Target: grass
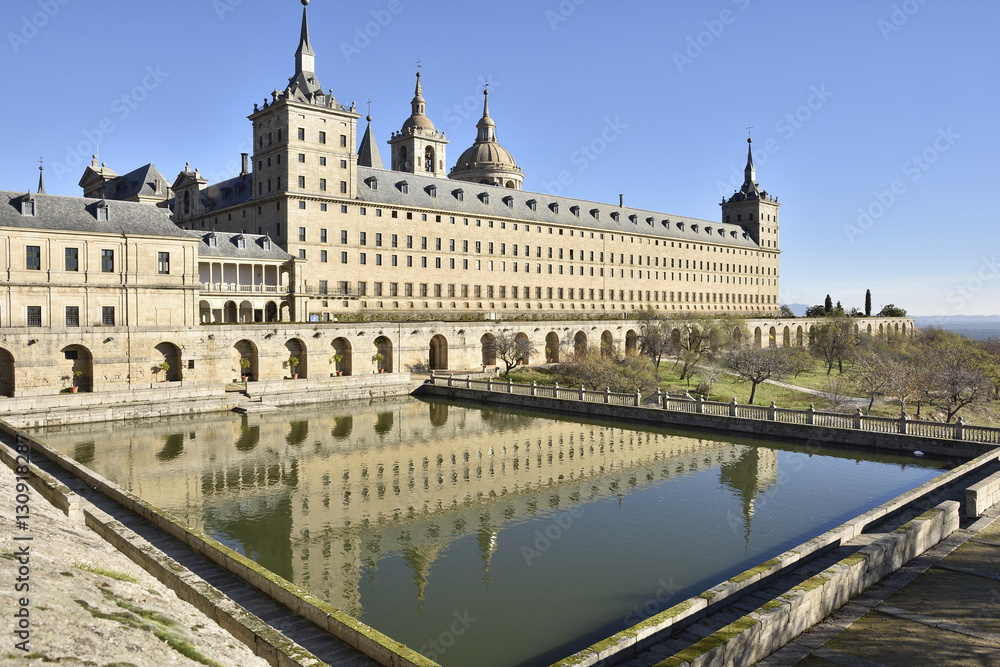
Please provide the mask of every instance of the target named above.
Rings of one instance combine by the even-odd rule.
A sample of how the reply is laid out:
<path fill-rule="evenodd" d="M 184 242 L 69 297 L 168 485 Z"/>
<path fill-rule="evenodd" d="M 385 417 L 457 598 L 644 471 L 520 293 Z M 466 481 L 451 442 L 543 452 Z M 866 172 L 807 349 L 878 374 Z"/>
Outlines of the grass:
<path fill-rule="evenodd" d="M 76 562 L 72 565 L 78 569 L 110 578 L 119 581 L 123 581 L 133 583 L 137 583 L 137 579 L 130 574 L 95 567 L 85 563 Z"/>

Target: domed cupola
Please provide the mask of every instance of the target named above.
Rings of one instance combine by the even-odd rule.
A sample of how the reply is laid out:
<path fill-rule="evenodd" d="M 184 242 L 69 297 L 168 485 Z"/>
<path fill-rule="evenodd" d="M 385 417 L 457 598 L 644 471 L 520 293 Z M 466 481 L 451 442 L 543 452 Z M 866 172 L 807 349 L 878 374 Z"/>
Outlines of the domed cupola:
<path fill-rule="evenodd" d="M 443 177 L 445 170 L 445 148 L 448 142 L 443 132 L 438 132 L 433 123 L 426 115 L 426 102 L 422 94 L 421 75 L 418 71 L 414 97 L 411 102 L 411 116 L 404 122 L 400 131 L 393 134 L 389 142 L 391 149 L 392 170 L 397 171 Z"/>
<path fill-rule="evenodd" d="M 484 93 L 484 110 L 482 119 L 477 124 L 478 133 L 475 143 L 460 156 L 455 166 L 449 175 L 451 179 L 488 184 L 520 190 L 523 183 L 523 174 L 510 153 L 496 141 L 496 124 L 488 113 L 488 88 Z"/>

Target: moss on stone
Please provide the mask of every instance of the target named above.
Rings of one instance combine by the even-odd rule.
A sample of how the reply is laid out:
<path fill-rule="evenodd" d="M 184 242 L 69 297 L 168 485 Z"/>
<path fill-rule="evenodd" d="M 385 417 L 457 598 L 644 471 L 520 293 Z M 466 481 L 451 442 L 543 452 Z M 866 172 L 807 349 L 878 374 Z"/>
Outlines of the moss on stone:
<path fill-rule="evenodd" d="M 774 611 L 772 610 L 782 607 L 781 603 L 776 600 L 772 600 L 764 604 L 759 608 L 765 611 Z"/>
<path fill-rule="evenodd" d="M 781 564 L 780 560 L 776 558 L 767 561 L 759 565 L 729 579 L 729 581 L 736 583 L 741 583 L 750 579 L 757 575 L 767 571 Z"/>
<path fill-rule="evenodd" d="M 869 554 L 862 552 L 858 552 L 840 561 L 843 564 L 849 567 L 853 567 L 866 560 L 869 558 Z"/>
<path fill-rule="evenodd" d="M 821 575 L 816 575 L 796 586 L 792 590 L 794 591 L 798 590 L 803 591 L 811 591 L 816 589 L 827 583 L 830 579 Z"/>

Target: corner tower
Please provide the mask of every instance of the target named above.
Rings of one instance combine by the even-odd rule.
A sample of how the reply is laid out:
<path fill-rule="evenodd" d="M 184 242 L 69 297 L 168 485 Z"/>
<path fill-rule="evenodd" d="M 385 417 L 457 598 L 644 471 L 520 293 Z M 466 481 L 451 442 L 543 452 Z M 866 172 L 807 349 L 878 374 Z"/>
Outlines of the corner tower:
<path fill-rule="evenodd" d="M 722 200 L 722 222 L 739 225 L 764 250 L 777 251 L 779 243 L 778 209 L 780 205 L 777 199 L 761 189 L 756 181 L 756 173 L 752 153 L 752 139 L 748 138 L 748 154 L 744 184 L 731 198 Z"/>
<path fill-rule="evenodd" d="M 358 114 L 353 103 L 350 107 L 339 104 L 331 91 L 324 92 L 315 72 L 316 56 L 311 44 L 307 11 L 308 0 L 302 0 L 303 10 L 299 44 L 295 54 L 295 71 L 284 90 L 275 89 L 262 105 L 254 104 L 254 111 L 249 117 L 253 125 L 253 199 L 266 200 L 270 198 L 320 196 L 354 198 L 357 158 L 355 150 Z M 269 233 L 280 242 L 284 235 L 269 229 Z M 275 222 L 280 223 L 283 216 L 276 216 Z M 277 206 L 270 210 L 281 211 L 282 207 Z"/>
<path fill-rule="evenodd" d="M 522 189 L 523 174 L 510 153 L 496 141 L 496 124 L 490 116 L 488 105 L 488 88 L 484 92 L 484 107 L 483 116 L 477 125 L 478 134 L 475 143 L 460 156 L 449 176 L 452 179 L 493 185 L 518 190 Z"/>
<path fill-rule="evenodd" d="M 434 124 L 425 114 L 426 103 L 422 94 L 421 73 L 417 71 L 415 93 L 411 103 L 411 115 L 404 123 L 400 131 L 393 134 L 389 142 L 391 149 L 391 170 L 440 177 L 445 177 L 446 151 L 447 141 L 443 132 L 436 131 Z"/>

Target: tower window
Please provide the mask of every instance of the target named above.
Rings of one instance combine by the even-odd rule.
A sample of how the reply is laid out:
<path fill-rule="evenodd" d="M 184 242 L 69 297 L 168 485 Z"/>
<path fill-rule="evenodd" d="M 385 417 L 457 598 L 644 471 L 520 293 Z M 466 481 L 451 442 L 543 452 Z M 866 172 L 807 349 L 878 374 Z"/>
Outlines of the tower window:
<path fill-rule="evenodd" d="M 300 127 L 298 128 L 297 129 L 297 136 L 298 140 L 303 141 L 305 140 L 305 128 Z"/>

